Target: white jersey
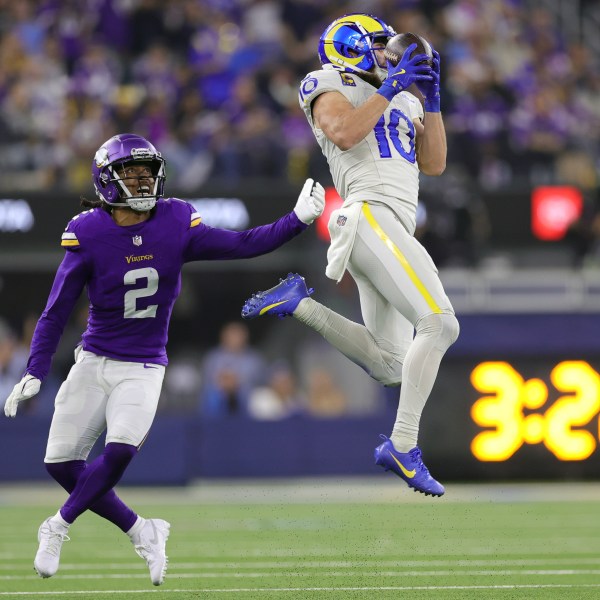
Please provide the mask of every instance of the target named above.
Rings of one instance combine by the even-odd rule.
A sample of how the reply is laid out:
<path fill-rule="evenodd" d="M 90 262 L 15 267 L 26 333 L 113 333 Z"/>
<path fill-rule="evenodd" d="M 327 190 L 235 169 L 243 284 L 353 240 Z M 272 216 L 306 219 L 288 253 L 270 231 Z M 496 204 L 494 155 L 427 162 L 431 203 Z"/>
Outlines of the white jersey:
<path fill-rule="evenodd" d="M 356 75 L 331 69 L 310 72 L 302 81 L 299 90 L 299 100 L 318 143 L 329 164 L 335 187 L 347 206 L 353 203 L 367 201 L 388 205 L 401 220 L 408 231 L 413 235 L 416 224 L 416 212 L 419 184 L 419 169 L 416 159 L 414 118 L 423 119 L 423 111 L 420 101 L 413 95 L 404 90 L 395 96 L 372 131 L 360 142 L 349 150 L 343 151 L 327 138 L 323 131 L 315 126 L 312 116 L 312 104 L 316 97 L 325 92 L 336 91 L 344 95 L 354 107 L 362 105 L 377 89 Z"/>

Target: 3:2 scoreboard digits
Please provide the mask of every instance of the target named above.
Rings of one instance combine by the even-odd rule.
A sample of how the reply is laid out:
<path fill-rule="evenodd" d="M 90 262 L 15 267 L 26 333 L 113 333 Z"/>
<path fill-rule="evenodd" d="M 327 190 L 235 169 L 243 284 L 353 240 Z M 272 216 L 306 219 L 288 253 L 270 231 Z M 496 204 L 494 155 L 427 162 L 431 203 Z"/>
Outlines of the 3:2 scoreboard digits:
<path fill-rule="evenodd" d="M 517 370 L 507 362 L 485 362 L 477 365 L 471 374 L 471 383 L 478 392 L 486 395 L 479 398 L 471 407 L 471 417 L 476 424 L 484 428 L 491 428 L 476 435 L 471 444 L 471 452 L 479 461 L 506 461 L 524 444 L 542 444 L 559 459 L 565 461 L 578 461 L 587 459 L 595 450 L 600 432 L 595 435 L 584 428 L 600 413 L 600 375 L 585 361 L 565 361 L 555 365 L 550 374 L 550 380 L 554 388 L 563 394 L 543 412 L 530 412 L 542 410 L 549 397 L 549 388 L 542 379 L 525 380 Z"/>

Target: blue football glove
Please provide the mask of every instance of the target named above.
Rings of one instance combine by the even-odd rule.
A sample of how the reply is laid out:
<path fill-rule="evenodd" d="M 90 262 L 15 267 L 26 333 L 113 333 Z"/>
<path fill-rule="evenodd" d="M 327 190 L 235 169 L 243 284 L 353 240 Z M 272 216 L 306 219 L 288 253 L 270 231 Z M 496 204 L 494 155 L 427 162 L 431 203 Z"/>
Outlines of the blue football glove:
<path fill-rule="evenodd" d="M 423 95 L 424 98 L 425 112 L 440 112 L 440 56 L 438 52 L 432 48 L 433 52 L 433 57 L 431 75 L 431 80 L 429 81 L 422 80 L 415 83 Z"/>
<path fill-rule="evenodd" d="M 432 81 L 432 68 L 424 62 L 428 59 L 428 55 L 422 54 L 416 55 L 410 58 L 411 53 L 416 49 L 417 44 L 412 44 L 406 48 L 401 59 L 395 67 L 388 60 L 388 76 L 382 84 L 377 93 L 381 95 L 389 101 L 401 91 L 409 87 L 414 83 L 419 82 Z"/>

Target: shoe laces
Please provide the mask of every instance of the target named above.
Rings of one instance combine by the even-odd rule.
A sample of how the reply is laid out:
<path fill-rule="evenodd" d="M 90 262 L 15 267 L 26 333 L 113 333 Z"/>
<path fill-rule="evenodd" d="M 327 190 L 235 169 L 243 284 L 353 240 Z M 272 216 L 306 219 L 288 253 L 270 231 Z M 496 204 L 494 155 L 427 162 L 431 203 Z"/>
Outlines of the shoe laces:
<path fill-rule="evenodd" d="M 135 545 L 134 548 L 137 554 L 143 559 L 149 567 L 153 566 L 151 563 L 158 558 L 157 553 L 153 551 L 152 547 L 148 545 Z M 162 568 L 162 574 L 164 578 L 166 572 L 168 563 L 168 558 L 165 554 L 164 559 L 164 564 Z"/>
<path fill-rule="evenodd" d="M 42 531 L 42 543 L 44 552 L 45 552 L 54 556 L 59 556 L 64 541 L 69 541 L 70 537 L 66 534 L 52 530 L 48 525 Z"/>
<path fill-rule="evenodd" d="M 246 301 L 246 305 L 254 305 L 258 301 L 259 297 L 258 295 L 253 293 L 251 297 Z"/>
<path fill-rule="evenodd" d="M 146 561 L 147 564 L 150 564 L 151 559 L 155 558 L 156 553 L 151 545 L 145 544 L 134 545 L 134 548 L 137 554 Z"/>
<path fill-rule="evenodd" d="M 136 552 L 139 556 L 147 561 L 152 553 L 152 551 L 150 547 L 149 546 L 140 544 L 141 545 L 135 545 L 134 547 Z"/>
<path fill-rule="evenodd" d="M 414 462 L 416 467 L 423 472 L 429 476 L 429 472 L 427 468 L 424 464 L 422 458 L 422 454 L 420 448 L 416 447 L 409 451 L 409 455 Z"/>
<path fill-rule="evenodd" d="M 255 308 L 263 299 L 265 295 L 265 292 L 259 292 L 257 293 L 253 293 L 251 297 L 246 302 L 246 307 Z"/>
<path fill-rule="evenodd" d="M 134 548 L 137 554 L 141 557 L 147 560 L 160 553 L 160 544 L 151 542 L 150 540 L 146 539 L 142 536 L 140 536 L 139 543 L 134 544 Z"/>

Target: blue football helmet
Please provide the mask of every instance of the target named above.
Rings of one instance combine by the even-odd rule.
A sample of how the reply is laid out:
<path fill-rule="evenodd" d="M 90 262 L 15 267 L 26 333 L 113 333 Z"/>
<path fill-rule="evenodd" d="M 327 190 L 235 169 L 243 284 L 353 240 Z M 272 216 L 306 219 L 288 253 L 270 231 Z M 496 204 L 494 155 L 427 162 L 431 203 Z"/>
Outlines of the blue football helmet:
<path fill-rule="evenodd" d="M 387 69 L 382 67 L 378 63 L 373 47 L 375 41 L 386 42 L 397 33 L 382 20 L 367 14 L 355 13 L 342 16 L 331 23 L 326 29 L 320 38 L 318 52 L 320 61 L 324 68 L 333 68 L 344 72 L 361 73 L 374 72 L 383 80 L 387 75 Z"/>
<path fill-rule="evenodd" d="M 165 176 L 165 162 L 161 155 L 149 141 L 138 135 L 125 133 L 113 136 L 102 145 L 95 154 L 92 164 L 92 177 L 97 196 L 109 205 L 119 207 L 128 207 L 141 212 L 150 210 L 155 206 L 157 198 L 163 196 Z M 143 191 L 137 196 L 133 196 L 118 173 L 125 164 L 149 164 L 154 181 L 153 190 Z"/>

